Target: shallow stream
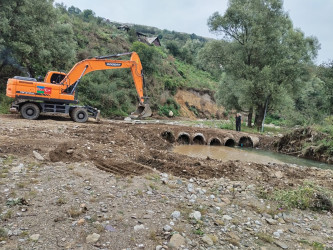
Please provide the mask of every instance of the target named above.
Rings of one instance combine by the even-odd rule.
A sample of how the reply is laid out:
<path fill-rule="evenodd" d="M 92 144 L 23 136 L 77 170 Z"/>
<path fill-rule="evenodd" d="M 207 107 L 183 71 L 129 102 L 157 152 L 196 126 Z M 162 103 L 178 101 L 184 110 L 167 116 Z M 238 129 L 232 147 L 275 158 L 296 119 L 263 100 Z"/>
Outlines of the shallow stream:
<path fill-rule="evenodd" d="M 270 163 L 278 163 L 282 164 L 284 163 L 302 165 L 300 166 L 316 167 L 324 169 L 333 169 L 333 165 L 305 159 L 287 155 L 258 149 L 248 148 L 243 148 L 237 147 L 237 148 L 221 146 L 217 147 L 213 146 L 195 145 L 181 145 L 179 146 L 175 146 L 173 150 L 176 153 L 186 155 L 192 157 L 206 158 L 209 157 L 213 159 L 217 159 L 225 161 L 232 160 L 238 160 L 244 162 L 252 162 L 265 164 Z"/>

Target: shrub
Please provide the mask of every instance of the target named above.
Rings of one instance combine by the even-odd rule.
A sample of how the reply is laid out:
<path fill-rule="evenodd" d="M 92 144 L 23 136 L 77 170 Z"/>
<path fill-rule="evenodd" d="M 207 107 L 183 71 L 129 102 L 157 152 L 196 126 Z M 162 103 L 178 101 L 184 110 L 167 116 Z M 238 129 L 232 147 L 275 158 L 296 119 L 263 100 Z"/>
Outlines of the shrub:
<path fill-rule="evenodd" d="M 180 107 L 176 101 L 174 99 L 170 98 L 169 98 L 164 105 L 160 105 L 159 108 L 158 114 L 162 116 L 168 116 L 170 111 L 172 111 L 175 117 L 179 115 L 179 111 Z"/>
<path fill-rule="evenodd" d="M 325 189 L 315 185 L 311 183 L 304 183 L 303 185 L 294 190 L 279 190 L 275 191 L 272 195 L 272 199 L 278 201 L 282 207 L 289 208 L 298 208 L 303 210 L 307 209 L 316 210 L 328 210 L 333 211 L 333 204 L 332 195 L 333 195 L 332 191 L 325 190 Z"/>

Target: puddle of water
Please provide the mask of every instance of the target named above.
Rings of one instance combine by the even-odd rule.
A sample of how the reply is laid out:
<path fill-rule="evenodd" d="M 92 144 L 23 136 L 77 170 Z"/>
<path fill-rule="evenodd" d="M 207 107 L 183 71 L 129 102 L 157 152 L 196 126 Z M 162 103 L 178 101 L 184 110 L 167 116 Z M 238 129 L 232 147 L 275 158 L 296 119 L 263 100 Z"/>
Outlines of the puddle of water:
<path fill-rule="evenodd" d="M 303 166 L 316 167 L 326 169 L 333 169 L 333 165 L 323 163 L 304 159 L 282 154 L 272 152 L 249 148 L 235 148 L 222 146 L 216 147 L 212 146 L 196 145 L 181 145 L 174 147 L 173 152 L 193 157 L 204 158 L 209 157 L 213 159 L 217 159 L 225 161 L 232 160 L 238 160 L 244 162 L 252 162 L 264 164 L 271 163 L 277 163 L 282 164 L 284 163 L 295 164 Z"/>

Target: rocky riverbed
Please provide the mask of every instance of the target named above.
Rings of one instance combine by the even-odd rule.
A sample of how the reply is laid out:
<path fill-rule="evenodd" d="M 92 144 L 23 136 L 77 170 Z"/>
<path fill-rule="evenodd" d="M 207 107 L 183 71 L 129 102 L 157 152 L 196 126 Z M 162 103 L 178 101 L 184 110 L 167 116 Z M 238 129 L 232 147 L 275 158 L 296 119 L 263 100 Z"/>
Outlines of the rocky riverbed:
<path fill-rule="evenodd" d="M 2 131 L 0 135 L 0 249 L 282 249 L 333 249 L 333 218 L 329 203 L 324 209 L 304 210 L 287 207 L 271 198 L 275 190 L 295 190 L 308 182 L 328 191 L 333 189 L 333 171 L 285 164 L 259 164 L 251 162 L 230 161 L 226 162 L 210 159 L 198 159 L 171 153 L 172 143 L 161 135 L 166 131 L 197 133 L 207 133 L 230 136 L 233 132 L 210 129 L 191 128 L 158 124 L 114 123 L 104 121 L 100 124 L 89 122 L 85 124 L 73 123 L 65 118 L 55 120 L 52 116 L 36 121 L 23 120 L 16 116 L 4 115 L 0 120 Z M 267 143 L 267 137 L 260 141 Z"/>

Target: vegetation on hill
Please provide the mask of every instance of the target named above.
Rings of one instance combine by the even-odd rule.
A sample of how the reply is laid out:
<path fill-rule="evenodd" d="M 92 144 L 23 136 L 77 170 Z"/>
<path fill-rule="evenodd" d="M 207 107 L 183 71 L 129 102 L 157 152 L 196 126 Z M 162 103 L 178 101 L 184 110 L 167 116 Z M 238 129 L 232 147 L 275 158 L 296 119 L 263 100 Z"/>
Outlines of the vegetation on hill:
<path fill-rule="evenodd" d="M 213 77 L 208 73 L 196 67 L 197 54 L 208 40 L 193 34 L 192 35 L 137 25 L 130 25 L 130 31 L 116 29 L 121 25 L 95 15 L 92 10 L 82 10 L 73 6 L 67 7 L 61 4 L 53 5 L 53 1 L 47 0 L 20 0 L 1 2 L 1 19 L 0 33 L 3 34 L 0 39 L 0 78 L 1 86 L 0 99 L 2 112 L 7 110 L 11 100 L 5 97 L 5 89 L 7 79 L 16 75 L 36 77 L 40 75 L 44 76 L 48 70 L 56 70 L 68 72 L 75 63 L 89 57 L 135 51 L 139 54 L 143 65 L 151 106 L 156 112 L 165 110 L 173 101 L 173 96 L 178 88 L 184 88 L 188 87 L 216 89 L 218 79 Z M 102 116 L 125 116 L 134 110 L 137 103 L 137 96 L 129 70 L 113 70 L 109 71 L 93 72 L 83 78 L 78 89 L 78 98 L 81 104 L 90 105 L 102 110 Z M 152 36 L 159 36 L 162 43 L 161 47 L 150 46 L 137 40 L 136 31 Z M 161 99 L 162 94 L 169 97 Z"/>
<path fill-rule="evenodd" d="M 151 106 L 156 113 L 167 115 L 169 109 L 177 115 L 179 108 L 173 97 L 179 88 L 209 89 L 217 93 L 216 98 L 228 111 L 233 110 L 249 114 L 247 125 L 251 126 L 253 121 L 259 129 L 264 119 L 278 125 L 309 125 L 321 123 L 333 115 L 333 61 L 317 66 L 313 63 L 319 44 L 315 37 L 307 37 L 299 30 L 294 28 L 290 19 L 284 10 L 282 0 L 249 1 L 245 0 L 232 0 L 225 14 L 214 13 L 208 20 L 210 30 L 226 36 L 220 40 L 209 39 L 192 34 L 188 34 L 135 24 L 128 24 L 127 29 L 118 29 L 122 24 L 99 17 L 91 10 L 81 10 L 74 6 L 67 7 L 61 4 L 55 4 L 50 0 L 19 0 L 15 1 L 1 1 L 0 9 L 0 112 L 6 112 L 11 100 L 5 97 L 6 80 L 16 75 L 44 76 L 48 70 L 68 71 L 75 63 L 89 57 L 133 51 L 138 52 L 143 65 Z M 104 117 L 125 116 L 135 109 L 137 98 L 129 70 L 112 70 L 91 73 L 83 78 L 78 90 L 78 98 L 81 103 L 100 108 Z M 160 38 L 162 47 L 151 46 L 138 41 L 137 32 Z"/>

